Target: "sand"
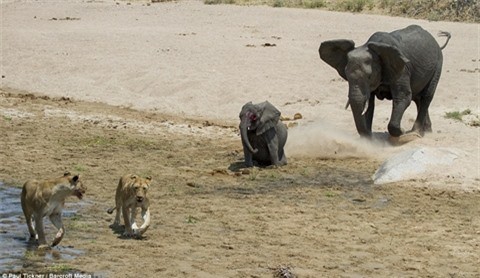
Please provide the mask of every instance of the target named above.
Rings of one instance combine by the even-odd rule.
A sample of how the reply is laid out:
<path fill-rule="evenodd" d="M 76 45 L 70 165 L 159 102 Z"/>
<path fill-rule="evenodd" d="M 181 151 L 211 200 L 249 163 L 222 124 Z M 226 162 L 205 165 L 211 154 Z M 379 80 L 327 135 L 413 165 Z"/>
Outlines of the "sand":
<path fill-rule="evenodd" d="M 313 155 L 323 155 L 330 150 L 318 145 L 331 145 L 331 141 L 355 138 L 355 130 L 351 113 L 343 109 L 346 102 L 348 85 L 340 79 L 335 70 L 319 59 L 318 46 L 324 40 L 342 38 L 354 39 L 357 45 L 363 44 L 374 31 L 393 31 L 411 24 L 418 24 L 435 35 L 440 31 L 450 31 L 452 39 L 444 51 L 444 63 L 442 77 L 430 109 L 434 133 L 407 146 L 455 147 L 465 151 L 468 157 L 457 164 L 462 176 L 475 179 L 479 177 L 479 128 L 444 118 L 446 112 L 471 110 L 470 119 L 478 122 L 480 81 L 479 76 L 479 24 L 433 22 L 404 18 L 331 12 L 316 10 L 277 8 L 259 6 L 205 5 L 199 1 L 189 1 L 148 4 L 144 2 L 78 1 L 63 3 L 47 1 L 7 1 L 2 4 L 2 86 L 57 97 L 70 97 L 74 99 L 98 102 L 190 118 L 237 124 L 240 107 L 248 101 L 258 102 L 269 100 L 286 116 L 293 117 L 293 113 L 301 113 L 303 117 L 302 125 L 310 125 L 304 130 L 299 130 L 298 138 L 309 138 L 309 142 L 295 142 L 296 135 L 293 130 L 288 148 L 293 155 L 306 153 L 302 150 L 319 149 Z M 377 101 L 373 131 L 380 133 L 385 132 L 392 105 L 390 101 Z M 409 129 L 416 114 L 416 108 L 412 104 L 404 115 L 402 126 Z M 368 151 L 373 155 L 396 152 L 400 149 L 379 151 L 375 148 Z M 444 38 L 438 38 L 439 44 L 444 44 Z"/>
<path fill-rule="evenodd" d="M 75 227 L 64 243 L 83 247 L 88 255 L 78 259 L 79 269 L 113 275 L 129 271 L 123 255 L 137 263 L 129 268 L 143 274 L 156 273 L 173 277 L 263 277 L 279 264 L 291 264 L 304 278 L 322 275 L 399 276 L 423 276 L 453 273 L 474 277 L 475 248 L 478 244 L 478 221 L 472 221 L 479 210 L 474 204 L 480 188 L 480 130 L 478 125 L 480 110 L 480 28 L 478 24 L 428 21 L 385 16 L 259 6 L 205 5 L 199 0 L 148 4 L 140 1 L 36 1 L 2 1 L 1 6 L 1 79 L 4 146 L 0 153 L 3 162 L 0 179 L 19 183 L 27 178 L 50 175 L 71 168 L 82 169 L 92 183 L 107 186 L 90 188 L 89 200 L 94 204 L 83 216 L 89 232 L 97 235 L 95 241 L 81 236 L 82 230 Z M 416 23 L 435 35 L 440 31 L 450 31 L 452 38 L 444 51 L 443 73 L 430 109 L 434 132 L 399 146 L 389 144 L 386 133 L 392 102 L 377 100 L 373 126 L 377 140 L 370 142 L 358 139 L 350 109 L 345 110 L 348 86 L 335 71 L 319 58 L 318 47 L 323 40 L 348 37 L 360 45 L 375 31 L 391 31 Z M 248 101 L 259 102 L 270 101 L 288 118 L 299 112 L 303 117 L 290 129 L 286 150 L 290 163 L 286 168 L 239 176 L 234 173 L 242 156 L 237 130 L 239 109 Z M 118 240 L 107 226 L 112 217 L 103 214 L 106 204 L 112 202 L 116 179 L 125 171 L 150 172 L 163 187 L 152 195 L 162 201 L 154 204 L 156 226 L 147 232 L 147 249 L 139 253 L 123 254 L 144 242 Z M 382 161 L 400 152 L 422 147 L 455 149 L 460 155 L 448 168 L 434 169 L 404 183 L 373 187 L 370 178 Z M 410 105 L 401 125 L 410 130 L 416 115 L 415 105 Z M 106 150 L 95 149 L 90 137 L 111 139 Z M 467 110 L 471 112 L 460 121 L 446 118 L 446 112 Z M 144 262 L 134 260 L 136 256 L 148 256 L 152 253 L 163 258 L 157 267 L 153 257 Z M 92 259 L 91 254 L 112 256 L 112 263 Z M 452 257 L 464 272 L 447 268 Z M 125 137 L 142 143 L 144 149 L 130 145 Z M 441 213 L 434 221 L 430 218 L 432 207 Z M 428 248 L 428 252 L 411 240 L 415 239 Z M 91 210 L 102 215 L 99 220 L 90 214 Z M 124 157 L 111 157 L 120 149 Z M 463 231 L 454 230 L 457 225 L 466 225 Z M 71 144 L 63 141 L 62 134 L 72 140 Z M 28 97 L 30 93 L 48 99 Z M 143 166 L 141 156 L 149 159 Z M 464 212 L 466 219 L 455 217 Z M 468 241 L 460 240 L 467 233 Z M 443 234 L 431 234 L 436 229 Z M 245 229 L 236 227 L 243 222 Z M 437 38 L 442 45 L 445 38 Z M 127 135 L 117 127 L 124 127 Z"/>

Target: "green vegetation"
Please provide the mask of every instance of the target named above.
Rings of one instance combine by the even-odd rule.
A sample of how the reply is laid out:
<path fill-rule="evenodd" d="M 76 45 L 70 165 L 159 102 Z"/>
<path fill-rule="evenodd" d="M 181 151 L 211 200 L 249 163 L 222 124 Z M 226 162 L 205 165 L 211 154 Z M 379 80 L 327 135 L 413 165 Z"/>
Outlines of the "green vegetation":
<path fill-rule="evenodd" d="M 151 141 L 146 139 L 137 138 L 135 139 L 127 139 L 122 142 L 125 145 L 131 150 L 129 151 L 144 150 L 152 150 L 157 148 L 156 146 L 156 142 Z"/>
<path fill-rule="evenodd" d="M 70 271 L 75 270 L 69 266 L 65 264 L 55 264 L 48 267 L 48 272 L 59 274 L 57 273 L 66 273 Z"/>
<path fill-rule="evenodd" d="M 78 143 L 81 145 L 86 145 L 87 147 L 102 146 L 102 147 L 106 146 L 115 145 L 116 143 L 116 139 L 112 137 L 97 136 L 93 136 L 93 137 L 83 139 L 81 142 Z"/>
<path fill-rule="evenodd" d="M 377 3 L 379 8 L 385 10 L 387 14 L 405 16 L 409 17 L 422 18 L 433 21 L 438 20 L 464 21 L 473 22 L 479 22 L 480 18 L 480 1 L 476 0 L 438 0 L 434 1 L 422 0 L 403 0 L 399 1 L 393 0 L 381 0 Z"/>
<path fill-rule="evenodd" d="M 86 168 L 85 166 L 80 164 L 77 164 L 73 166 L 73 170 L 76 172 L 85 172 Z"/>
<path fill-rule="evenodd" d="M 271 180 L 277 180 L 281 178 L 281 174 L 277 171 L 272 170 L 267 176 L 268 179 Z"/>
<path fill-rule="evenodd" d="M 329 191 L 325 192 L 325 197 L 330 198 L 336 197 L 337 195 L 337 193 L 332 191 Z"/>
<path fill-rule="evenodd" d="M 119 138 L 111 136 L 100 136 L 96 135 L 91 137 L 79 139 L 80 140 L 75 140 L 74 144 L 81 146 L 92 147 L 100 147 L 107 148 L 105 147 L 126 146 L 130 151 L 143 150 L 153 150 L 158 149 L 158 143 L 147 139 L 139 138 L 132 139 L 132 138 L 127 139 L 123 138 Z M 76 166 L 81 166 L 80 164 Z"/>
<path fill-rule="evenodd" d="M 67 226 L 69 230 L 86 230 L 90 228 L 90 225 L 82 219 L 82 217 L 78 215 L 74 215 L 65 222 L 67 222 L 66 225 Z"/>
<path fill-rule="evenodd" d="M 249 175 L 249 179 L 252 181 L 256 180 L 259 172 L 256 170 L 252 170 Z"/>
<path fill-rule="evenodd" d="M 445 114 L 445 118 L 450 119 L 456 120 L 458 121 L 462 121 L 462 118 L 463 116 L 471 114 L 471 110 L 469 109 L 467 109 L 462 112 L 456 111 L 450 112 L 446 112 Z"/>
<path fill-rule="evenodd" d="M 374 6 L 374 4 L 373 0 L 345 0 L 341 1 L 336 1 L 334 8 L 336 10 L 342 11 L 357 12 L 361 12 L 365 10 L 372 10 Z"/>
<path fill-rule="evenodd" d="M 197 222 L 199 219 L 191 215 L 188 215 L 185 221 L 185 222 L 189 224 L 193 224 L 197 223 Z"/>
<path fill-rule="evenodd" d="M 326 8 L 327 6 L 327 2 L 324 0 L 312 0 L 308 1 L 308 0 L 306 1 L 302 1 L 303 7 L 311 9 L 320 8 Z"/>
<path fill-rule="evenodd" d="M 476 127 L 480 127 L 480 119 L 479 115 L 475 114 L 474 115 L 470 109 L 467 109 L 461 112 L 459 111 L 446 112 L 444 117 L 448 119 L 450 119 L 461 122 L 469 126 Z M 463 117 L 466 116 L 469 115 L 469 117 L 465 118 Z"/>
<path fill-rule="evenodd" d="M 385 14 L 396 16 L 400 16 L 425 19 L 434 21 L 441 20 L 475 22 L 480 22 L 480 1 L 476 0 L 437 0 L 433 1 L 429 0 L 204 0 L 204 4 L 225 4 L 248 5 L 266 5 L 274 7 L 317 8 L 339 11 L 352 12 L 363 12 Z"/>
<path fill-rule="evenodd" d="M 204 3 L 207 4 L 235 4 L 235 0 L 204 0 Z"/>
<path fill-rule="evenodd" d="M 24 258 L 28 260 L 34 260 L 36 257 L 37 256 L 35 251 L 33 250 L 26 250 L 26 252 L 24 254 Z"/>

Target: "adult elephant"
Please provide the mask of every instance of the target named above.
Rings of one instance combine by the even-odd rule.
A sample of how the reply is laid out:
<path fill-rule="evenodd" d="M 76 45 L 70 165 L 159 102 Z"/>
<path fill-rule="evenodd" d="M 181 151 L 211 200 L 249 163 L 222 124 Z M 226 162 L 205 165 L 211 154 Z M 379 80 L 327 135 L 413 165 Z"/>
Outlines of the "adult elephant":
<path fill-rule="evenodd" d="M 245 165 L 252 168 L 254 159 L 259 165 L 268 165 L 281 166 L 287 164 L 287 159 L 284 151 L 284 147 L 287 139 L 287 127 L 279 120 L 281 115 L 280 111 L 267 101 L 257 104 L 247 103 L 243 106 L 239 115 L 240 119 L 240 124 L 239 126 L 244 153 L 245 159 Z"/>
<path fill-rule="evenodd" d="M 446 36 L 447 40 L 441 48 L 432 35 L 417 25 L 412 25 L 405 28 L 388 33 L 384 32 L 375 32 L 364 45 L 355 48 L 355 43 L 351 40 L 341 39 L 322 42 L 319 49 L 320 58 L 337 70 L 340 76 L 348 81 L 349 86 L 347 107 L 351 107 L 357 131 L 362 136 L 371 138 L 375 96 L 382 100 L 386 98 L 393 101 L 393 106 L 388 126 L 388 130 L 391 136 L 398 137 L 405 133 L 401 126 L 401 120 L 406 109 L 413 99 L 417 108 L 417 116 L 412 131 L 423 136 L 425 132 L 432 132 L 428 109 L 433 97 L 441 74 L 443 58 L 441 50 L 446 47 L 451 36 L 448 32 L 440 32 L 438 36 Z"/>

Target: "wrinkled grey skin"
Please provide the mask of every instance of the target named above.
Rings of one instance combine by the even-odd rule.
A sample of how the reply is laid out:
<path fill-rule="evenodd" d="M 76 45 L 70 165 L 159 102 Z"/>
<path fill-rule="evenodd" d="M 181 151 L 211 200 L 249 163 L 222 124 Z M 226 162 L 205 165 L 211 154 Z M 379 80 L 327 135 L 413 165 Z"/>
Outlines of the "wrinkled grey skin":
<path fill-rule="evenodd" d="M 270 165 L 281 166 L 287 164 L 287 159 L 284 152 L 284 148 L 287 138 L 287 127 L 280 120 L 280 111 L 267 101 L 257 104 L 253 104 L 249 102 L 242 107 L 239 117 L 241 121 L 239 125 L 245 159 L 245 163 L 246 167 L 252 167 L 254 159 L 259 165 Z"/>
<path fill-rule="evenodd" d="M 412 25 L 403 29 L 394 31 L 390 33 L 382 32 L 377 32 L 372 35 L 365 44 L 356 48 L 353 41 L 344 39 L 326 41 L 321 44 L 319 50 L 320 58 L 337 70 L 340 76 L 348 81 L 349 86 L 347 107 L 350 104 L 358 133 L 365 137 L 371 137 L 375 98 L 393 100 L 393 105 L 388 130 L 391 136 L 398 137 L 405 133 L 400 124 L 405 111 L 413 99 L 417 108 L 417 116 L 411 131 L 421 135 L 432 130 L 428 109 L 433 97 L 441 74 L 443 58 L 441 50 L 446 46 L 450 38 L 450 34 L 442 31 L 438 36 L 446 36 L 447 40 L 441 48 L 432 35 L 417 25 Z"/>

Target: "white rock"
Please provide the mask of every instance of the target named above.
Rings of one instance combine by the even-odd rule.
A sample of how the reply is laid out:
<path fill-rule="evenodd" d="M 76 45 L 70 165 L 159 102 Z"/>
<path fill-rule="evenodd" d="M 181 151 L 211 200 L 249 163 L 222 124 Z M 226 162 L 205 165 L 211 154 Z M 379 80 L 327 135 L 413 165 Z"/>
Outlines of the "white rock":
<path fill-rule="evenodd" d="M 457 149 L 449 148 L 429 148 L 423 147 L 405 151 L 397 154 L 383 162 L 382 164 L 372 177 L 375 184 L 382 184 L 399 181 L 432 176 L 441 174 L 445 174 L 445 166 L 452 165 L 462 152 Z"/>

